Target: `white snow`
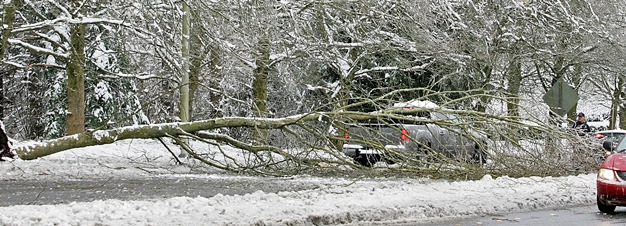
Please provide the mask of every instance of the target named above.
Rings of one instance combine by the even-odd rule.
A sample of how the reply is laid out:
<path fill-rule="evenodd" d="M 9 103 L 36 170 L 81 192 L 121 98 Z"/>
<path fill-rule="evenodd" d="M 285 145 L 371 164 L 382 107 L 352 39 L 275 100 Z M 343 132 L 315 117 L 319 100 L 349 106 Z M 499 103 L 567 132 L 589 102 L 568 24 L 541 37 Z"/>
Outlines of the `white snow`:
<path fill-rule="evenodd" d="M 403 108 L 407 107 L 414 108 L 424 108 L 431 109 L 438 108 L 439 106 L 433 102 L 429 101 L 416 100 L 412 100 L 407 102 L 397 103 L 394 104 L 394 107 L 399 108 Z"/>
<path fill-rule="evenodd" d="M 587 205 L 595 202 L 595 173 L 575 176 L 512 178 L 506 176 L 495 178 L 488 175 L 477 181 L 450 181 L 427 179 L 392 178 L 358 179 L 336 178 L 323 178 L 303 175 L 284 179 L 299 183 L 316 184 L 315 189 L 288 192 L 270 193 L 259 191 L 243 195 L 218 195 L 211 197 L 182 197 L 142 200 L 138 201 L 108 200 L 51 205 L 20 205 L 0 207 L 0 225 L 281 225 L 350 224 L 355 225 L 416 223 L 454 218 L 573 205 Z M 3 174 L 3 180 L 31 180 L 50 181 L 86 178 L 134 178 L 158 175 L 164 177 L 224 177 L 235 180 L 240 179 L 264 180 L 264 178 L 236 176 L 208 168 L 201 174 L 189 172 L 191 167 L 174 165 L 171 156 L 158 141 L 144 140 L 126 140 L 107 145 L 69 150 L 35 160 L 27 161 L 0 162 L 0 170 Z"/>

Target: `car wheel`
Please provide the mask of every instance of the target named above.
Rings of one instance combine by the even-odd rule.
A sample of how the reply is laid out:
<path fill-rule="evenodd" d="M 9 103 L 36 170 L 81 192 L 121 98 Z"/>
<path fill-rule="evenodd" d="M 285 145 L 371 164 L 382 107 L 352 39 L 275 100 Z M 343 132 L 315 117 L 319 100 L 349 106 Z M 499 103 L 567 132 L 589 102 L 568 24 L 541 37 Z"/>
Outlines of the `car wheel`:
<path fill-rule="evenodd" d="M 617 206 L 612 205 L 608 205 L 601 202 L 598 196 L 597 201 L 597 205 L 600 212 L 605 213 L 613 213 L 615 211 L 616 207 Z"/>
<path fill-rule="evenodd" d="M 372 167 L 378 160 L 378 156 L 376 155 L 368 155 L 364 154 L 354 158 L 355 162 L 363 166 L 368 167 Z"/>
<path fill-rule="evenodd" d="M 477 144 L 474 149 L 474 154 L 473 152 L 472 158 L 473 162 L 477 164 L 484 165 L 486 162 L 485 154 L 480 148 Z"/>
<path fill-rule="evenodd" d="M 426 167 L 430 166 L 432 164 L 437 160 L 436 155 L 432 150 L 432 146 L 430 142 L 428 142 L 424 144 L 426 145 L 424 146 L 419 146 L 417 150 L 417 157 L 422 164 Z"/>
<path fill-rule="evenodd" d="M 385 162 L 390 165 L 397 163 L 396 162 L 396 160 L 389 158 L 385 158 Z"/>
<path fill-rule="evenodd" d="M 395 164 L 402 161 L 402 157 L 399 155 L 391 153 L 385 153 L 384 155 L 380 155 L 379 157 L 379 161 L 383 161 L 391 165 L 391 164 Z"/>

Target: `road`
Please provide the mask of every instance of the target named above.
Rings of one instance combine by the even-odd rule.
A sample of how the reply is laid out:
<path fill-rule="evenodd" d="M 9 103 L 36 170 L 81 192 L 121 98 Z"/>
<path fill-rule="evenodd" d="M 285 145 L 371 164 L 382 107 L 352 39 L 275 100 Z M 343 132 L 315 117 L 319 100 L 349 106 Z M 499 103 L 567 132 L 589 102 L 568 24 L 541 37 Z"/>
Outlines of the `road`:
<path fill-rule="evenodd" d="M 250 179 L 196 178 L 192 177 L 178 178 L 156 178 L 126 179 L 111 178 L 107 179 L 87 179 L 58 181 L 16 180 L 6 180 L 0 181 L 0 206 L 27 205 L 60 204 L 75 202 L 87 202 L 97 200 L 113 199 L 126 200 L 140 200 L 154 198 L 166 198 L 183 196 L 192 197 L 200 196 L 205 197 L 211 197 L 218 194 L 229 195 L 252 193 L 259 190 L 267 192 L 292 191 L 315 188 L 314 184 L 308 185 L 301 182 L 290 182 L 289 180 L 272 178 Z"/>
<path fill-rule="evenodd" d="M 316 184 L 306 184 L 301 181 L 293 182 L 289 180 L 272 178 L 254 179 L 241 178 L 237 179 L 186 177 L 182 178 L 156 178 L 126 179 L 113 178 L 105 179 L 87 179 L 58 181 L 16 180 L 6 180 L 0 181 L 0 206 L 58 204 L 77 202 L 86 202 L 107 199 L 132 200 L 140 200 L 154 198 L 163 198 L 183 196 L 194 197 L 198 196 L 211 197 L 217 194 L 231 195 L 251 193 L 260 190 L 267 192 L 292 191 L 317 188 Z M 514 213 L 502 215 L 486 216 L 428 223 L 419 225 L 457 226 L 474 225 L 496 225 L 500 226 L 521 225 L 544 225 L 593 226 L 626 225 L 626 207 L 618 207 L 615 214 L 603 214 L 598 211 L 595 205 L 590 206 L 579 206 Z M 417 223 L 393 224 L 396 225 L 414 225 Z"/>
<path fill-rule="evenodd" d="M 562 225 L 573 226 L 601 226 L 626 225 L 626 207 L 618 207 L 615 214 L 606 214 L 600 213 L 595 205 L 589 206 L 579 206 L 542 210 L 515 213 L 511 213 L 503 215 L 491 216 L 485 216 L 447 221 L 439 222 L 435 222 L 419 225 L 434 226 L 460 226 L 481 225 L 514 226 L 541 225 L 558 226 Z"/>

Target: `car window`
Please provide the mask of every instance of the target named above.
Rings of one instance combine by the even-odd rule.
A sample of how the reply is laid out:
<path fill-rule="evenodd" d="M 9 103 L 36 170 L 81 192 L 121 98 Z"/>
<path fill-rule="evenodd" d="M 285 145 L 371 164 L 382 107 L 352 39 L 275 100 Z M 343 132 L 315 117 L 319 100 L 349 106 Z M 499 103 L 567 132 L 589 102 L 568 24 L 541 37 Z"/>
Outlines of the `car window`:
<path fill-rule="evenodd" d="M 447 115 L 447 116 L 450 120 L 451 121 L 455 123 L 460 123 L 461 121 L 461 119 L 455 115 L 449 114 L 451 115 Z"/>
<path fill-rule="evenodd" d="M 445 120 L 449 118 L 445 115 L 439 112 L 432 112 L 431 115 L 433 119 L 438 120 Z"/>
<path fill-rule="evenodd" d="M 625 143 L 623 138 L 620 143 L 619 141 L 619 143 L 615 150 L 618 152 L 625 152 L 626 150 L 626 141 Z"/>
<path fill-rule="evenodd" d="M 438 120 L 443 120 L 449 122 L 454 123 L 454 124 L 446 128 L 460 129 L 461 127 L 458 125 L 453 125 L 456 124 L 461 123 L 461 119 L 455 115 L 453 114 L 445 114 L 437 112 L 432 112 L 432 115 L 433 119 Z"/>
<path fill-rule="evenodd" d="M 602 136 L 606 141 L 610 141 L 616 143 L 620 141 L 624 136 L 626 134 L 622 133 L 603 133 Z"/>
<path fill-rule="evenodd" d="M 417 112 L 415 116 L 418 117 L 425 118 L 429 118 L 430 114 L 429 116 L 429 112 Z"/>
<path fill-rule="evenodd" d="M 619 140 L 620 140 L 624 137 L 624 133 L 614 133 L 612 134 L 610 139 L 614 142 L 619 142 Z"/>

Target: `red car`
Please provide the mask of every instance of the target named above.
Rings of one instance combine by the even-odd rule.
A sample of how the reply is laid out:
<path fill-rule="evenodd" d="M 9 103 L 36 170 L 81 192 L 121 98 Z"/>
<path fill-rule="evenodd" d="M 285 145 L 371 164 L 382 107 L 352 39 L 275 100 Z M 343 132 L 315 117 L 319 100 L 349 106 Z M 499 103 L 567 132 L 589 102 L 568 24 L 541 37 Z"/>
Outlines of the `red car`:
<path fill-rule="evenodd" d="M 603 148 L 608 151 L 612 152 L 612 154 L 608 156 L 601 166 L 598 173 L 597 180 L 597 205 L 599 210 L 604 213 L 611 213 L 615 211 L 616 206 L 626 206 L 626 143 L 623 138 L 622 138 L 616 146 L 610 141 L 605 141 L 603 144 Z"/>

